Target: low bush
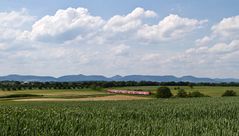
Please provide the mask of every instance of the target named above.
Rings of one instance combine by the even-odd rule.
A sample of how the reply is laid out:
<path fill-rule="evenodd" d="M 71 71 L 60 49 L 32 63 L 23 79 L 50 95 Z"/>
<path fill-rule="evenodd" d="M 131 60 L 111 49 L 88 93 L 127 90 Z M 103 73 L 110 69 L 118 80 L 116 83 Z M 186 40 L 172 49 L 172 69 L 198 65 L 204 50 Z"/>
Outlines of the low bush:
<path fill-rule="evenodd" d="M 178 97 L 182 97 L 183 98 L 188 97 L 188 96 L 187 92 L 183 89 L 179 89 L 181 90 L 178 90 L 178 92 L 176 96 Z"/>
<path fill-rule="evenodd" d="M 188 97 L 205 97 L 207 96 L 202 93 L 198 91 L 193 91 L 195 92 L 190 92 L 188 93 Z"/>
<path fill-rule="evenodd" d="M 222 95 L 222 97 L 229 96 L 236 96 L 236 92 L 232 90 L 226 90 Z"/>
<path fill-rule="evenodd" d="M 193 97 L 207 97 L 207 95 L 205 95 L 202 93 L 198 91 L 191 92 L 187 93 L 184 89 L 180 89 L 177 94 L 176 97 L 186 98 Z"/>

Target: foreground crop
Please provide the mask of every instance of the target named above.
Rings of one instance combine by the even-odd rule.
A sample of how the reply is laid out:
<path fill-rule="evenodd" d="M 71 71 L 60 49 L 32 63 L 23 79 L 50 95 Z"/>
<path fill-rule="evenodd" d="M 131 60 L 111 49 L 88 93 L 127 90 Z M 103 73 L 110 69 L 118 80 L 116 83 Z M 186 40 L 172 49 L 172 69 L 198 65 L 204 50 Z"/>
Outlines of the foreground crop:
<path fill-rule="evenodd" d="M 52 135 L 56 136 L 63 135 L 80 135 L 84 136 L 89 135 L 103 135 L 101 136 L 110 135 L 146 135 L 150 136 L 155 135 L 160 135 L 164 136 L 169 135 L 208 135 L 226 135 L 230 136 L 239 134 L 239 100 L 237 96 L 232 98 L 209 98 L 187 99 L 152 100 L 129 101 L 101 102 L 73 102 L 49 103 L 37 102 L 33 103 L 23 102 L 1 102 L 0 107 L 0 129 L 1 135 L 36 135 L 47 136 Z"/>

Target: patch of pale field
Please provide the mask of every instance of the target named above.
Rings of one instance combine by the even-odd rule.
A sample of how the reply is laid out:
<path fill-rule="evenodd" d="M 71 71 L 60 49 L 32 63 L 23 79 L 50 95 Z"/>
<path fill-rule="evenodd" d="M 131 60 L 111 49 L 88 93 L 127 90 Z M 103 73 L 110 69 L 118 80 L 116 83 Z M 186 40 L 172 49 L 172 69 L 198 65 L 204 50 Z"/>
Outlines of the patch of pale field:
<path fill-rule="evenodd" d="M 109 96 L 96 97 L 86 98 L 74 98 L 70 99 L 56 98 L 36 98 L 22 99 L 12 100 L 15 101 L 23 101 L 27 102 L 34 101 L 40 101 L 38 102 L 45 101 L 110 101 L 127 100 L 136 100 L 147 99 L 151 99 L 153 98 L 138 96 L 122 95 L 113 95 Z"/>

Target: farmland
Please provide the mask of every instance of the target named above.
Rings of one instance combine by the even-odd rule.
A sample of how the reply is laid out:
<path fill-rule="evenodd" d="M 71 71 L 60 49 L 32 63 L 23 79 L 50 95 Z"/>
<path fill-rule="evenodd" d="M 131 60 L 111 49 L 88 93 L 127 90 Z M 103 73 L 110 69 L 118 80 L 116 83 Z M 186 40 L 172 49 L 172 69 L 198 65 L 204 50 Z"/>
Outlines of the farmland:
<path fill-rule="evenodd" d="M 147 100 L 124 101 L 78 102 L 19 102 L 5 101 L 0 103 L 0 129 L 1 135 L 39 135 L 43 136 L 54 135 L 83 135 L 81 136 L 92 135 L 130 135 L 134 136 L 153 135 L 199 135 L 226 135 L 230 136 L 239 134 L 239 128 L 238 124 L 239 120 L 239 100 L 237 97 L 225 98 L 219 98 L 215 97 L 215 98 L 171 99 Z"/>
<path fill-rule="evenodd" d="M 3 101 L 50 101 L 76 101 L 103 100 L 126 100 L 145 99 L 152 98 L 151 96 L 149 97 L 140 96 L 132 95 L 122 95 L 110 94 L 105 91 L 107 90 L 102 90 L 98 91 L 87 89 L 80 89 L 78 90 L 31 90 L 11 91 L 0 91 L 0 102 Z"/>
<path fill-rule="evenodd" d="M 27 99 L 34 99 L 32 98 L 43 99 L 61 99 L 62 102 L 62 99 L 67 99 L 67 101 L 74 100 L 90 98 L 94 98 L 94 100 L 97 100 L 100 96 L 100 99 L 105 100 L 108 98 L 111 100 L 115 99 L 113 95 L 115 94 L 110 94 L 105 90 L 112 89 L 133 90 L 138 90 L 149 91 L 153 93 L 155 93 L 158 87 L 159 86 L 135 86 L 133 87 L 119 87 L 107 88 L 100 90 L 93 90 L 89 88 L 83 89 L 67 89 L 59 90 L 55 89 L 49 90 L 50 89 L 42 90 L 37 89 L 33 90 L 28 90 L 8 91 L 4 91 L 0 90 L 0 101 L 5 99 L 9 100 L 26 99 L 25 94 L 27 97 Z M 195 86 L 191 88 L 187 86 L 168 86 L 171 90 L 174 95 L 179 91 L 174 88 L 179 88 L 183 89 L 188 92 L 197 91 L 201 92 L 206 95 L 213 97 L 219 97 L 227 90 L 234 90 L 238 95 L 239 93 L 239 87 L 235 87 L 209 86 Z M 153 98 L 152 96 L 148 97 L 146 96 L 142 96 L 144 97 L 134 95 L 134 97 L 130 96 L 132 98 L 130 99 L 137 98 L 145 98 L 145 97 L 149 98 Z M 123 96 L 127 96 L 125 95 L 117 95 L 117 101 L 119 97 L 119 96 L 124 100 Z M 108 97 L 106 98 L 102 99 L 102 97 Z M 24 97 L 19 97 L 22 95 Z M 15 96 L 20 96 L 18 97 L 13 97 Z M 125 99 L 125 100 L 129 100 L 127 99 L 129 98 Z"/>
<path fill-rule="evenodd" d="M 95 135 L 99 136 L 112 135 L 116 135 L 149 136 L 153 135 L 157 136 L 174 135 L 194 135 L 196 136 L 207 135 L 237 136 L 239 133 L 238 121 L 239 123 L 239 97 L 218 97 L 226 90 L 231 89 L 239 94 L 239 87 L 200 86 L 195 86 L 191 88 L 187 86 L 180 86 L 180 88 L 189 91 L 199 91 L 212 97 L 196 98 L 181 98 L 157 99 L 152 96 L 140 96 L 134 95 L 112 94 L 107 93 L 107 89 L 141 90 L 155 92 L 158 86 L 136 86 L 132 87 L 116 87 L 99 90 L 85 89 L 43 90 L 36 89 L 32 90 L 6 91 L 0 91 L 0 129 L 1 135 L 37 135 L 46 136 L 51 135 L 55 136 L 62 135 L 77 135 L 88 136 Z M 179 86 L 169 86 L 175 95 L 178 91 L 174 89 Z"/>

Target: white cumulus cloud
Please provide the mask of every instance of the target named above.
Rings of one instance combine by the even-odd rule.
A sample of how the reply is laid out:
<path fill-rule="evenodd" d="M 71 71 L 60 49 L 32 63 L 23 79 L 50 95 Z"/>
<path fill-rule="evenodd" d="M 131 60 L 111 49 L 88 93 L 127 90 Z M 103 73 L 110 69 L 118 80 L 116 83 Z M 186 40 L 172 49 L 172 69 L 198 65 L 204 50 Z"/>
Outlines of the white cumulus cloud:
<path fill-rule="evenodd" d="M 87 35 L 88 33 L 92 33 L 96 31 L 104 24 L 104 20 L 101 17 L 97 16 L 91 16 L 87 9 L 83 8 L 69 8 L 65 10 L 58 10 L 55 15 L 51 16 L 48 15 L 42 18 L 36 22 L 35 23 L 32 27 L 32 32 L 31 30 L 30 35 L 33 40 L 52 41 L 64 41 L 71 40 L 78 36 L 83 35 Z"/>
<path fill-rule="evenodd" d="M 151 41 L 163 41 L 176 39 L 184 37 L 186 35 L 202 25 L 204 23 L 208 21 L 206 20 L 199 20 L 186 18 L 180 17 L 181 16 L 170 14 L 172 15 L 167 16 L 156 25 L 150 25 L 146 24 L 138 31 L 138 35 L 142 38 Z"/>
<path fill-rule="evenodd" d="M 221 36 L 227 37 L 227 38 L 232 36 L 233 37 L 237 37 L 238 39 L 239 35 L 239 16 L 232 16 L 234 17 L 225 18 L 217 24 L 212 27 L 213 34 Z"/>
<path fill-rule="evenodd" d="M 1 32 L 0 42 L 3 41 L 16 39 L 19 35 L 20 36 L 23 31 L 26 30 L 30 29 L 32 24 L 35 20 L 36 19 L 35 17 L 28 14 L 27 10 L 23 9 L 20 11 L 2 12 L 0 12 L 0 34 Z"/>
<path fill-rule="evenodd" d="M 129 31 L 133 29 L 137 29 L 138 27 L 142 25 L 142 19 L 145 18 L 154 17 L 158 15 L 153 11 L 147 10 L 146 11 L 142 8 L 136 8 L 136 9 L 132 11 L 132 12 L 125 16 L 118 15 L 114 16 L 108 20 L 105 26 L 104 25 L 104 29 L 105 31 L 120 32 L 125 32 Z"/>

